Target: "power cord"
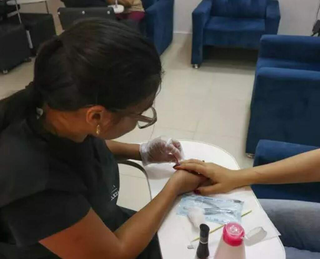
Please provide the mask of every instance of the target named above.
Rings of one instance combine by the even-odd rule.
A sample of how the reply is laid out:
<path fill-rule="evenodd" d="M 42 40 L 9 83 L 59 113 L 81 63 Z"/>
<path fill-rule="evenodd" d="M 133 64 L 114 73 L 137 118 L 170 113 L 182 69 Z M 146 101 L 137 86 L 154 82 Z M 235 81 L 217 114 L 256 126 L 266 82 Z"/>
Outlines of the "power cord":
<path fill-rule="evenodd" d="M 318 19 L 320 10 L 320 1 L 319 4 L 316 15 L 316 20 L 313 27 L 312 34 L 311 36 L 313 36 L 317 35 L 319 38 L 320 34 L 320 20 Z"/>
<path fill-rule="evenodd" d="M 320 9 L 320 2 L 319 0 L 319 4 L 316 15 L 316 20 L 314 21 L 318 21 L 318 20 Z"/>

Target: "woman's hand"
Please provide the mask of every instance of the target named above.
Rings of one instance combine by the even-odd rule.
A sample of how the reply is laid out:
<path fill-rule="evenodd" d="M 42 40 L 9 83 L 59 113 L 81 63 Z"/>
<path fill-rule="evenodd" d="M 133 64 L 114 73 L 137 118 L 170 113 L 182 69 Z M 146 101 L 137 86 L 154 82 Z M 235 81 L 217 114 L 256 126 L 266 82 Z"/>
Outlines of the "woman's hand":
<path fill-rule="evenodd" d="M 165 140 L 160 137 L 143 144 L 140 145 L 140 153 L 143 164 L 145 166 L 152 163 L 178 162 L 183 159 L 183 154 L 182 147 L 179 141 L 171 139 Z"/>
<path fill-rule="evenodd" d="M 180 170 L 186 170 L 190 172 L 195 172 L 202 175 L 207 178 L 211 179 L 211 185 L 207 186 L 202 186 L 195 190 L 195 193 L 205 195 L 221 193 L 225 193 L 242 186 L 246 185 L 240 171 L 236 171 L 228 169 L 212 163 L 206 163 L 202 161 L 196 160 L 190 160 L 182 162 L 180 166 L 175 166 L 175 169 Z"/>
<path fill-rule="evenodd" d="M 185 193 L 190 192 L 195 190 L 204 183 L 207 179 L 207 178 L 200 175 L 188 172 L 184 170 L 177 170 L 171 177 L 168 182 L 166 187 L 170 188 L 175 192 L 177 196 Z"/>

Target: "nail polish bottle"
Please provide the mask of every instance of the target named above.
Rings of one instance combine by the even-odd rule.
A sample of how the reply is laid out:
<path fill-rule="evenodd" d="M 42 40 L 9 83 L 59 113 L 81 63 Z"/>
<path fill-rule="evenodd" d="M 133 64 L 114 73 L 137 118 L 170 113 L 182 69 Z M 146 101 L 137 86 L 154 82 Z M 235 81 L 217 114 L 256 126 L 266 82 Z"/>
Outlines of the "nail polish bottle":
<path fill-rule="evenodd" d="M 200 238 L 199 245 L 197 249 L 197 253 L 196 254 L 198 259 L 205 259 L 209 257 L 209 246 L 208 248 L 209 234 L 210 228 L 205 224 L 201 224 L 200 227 Z"/>

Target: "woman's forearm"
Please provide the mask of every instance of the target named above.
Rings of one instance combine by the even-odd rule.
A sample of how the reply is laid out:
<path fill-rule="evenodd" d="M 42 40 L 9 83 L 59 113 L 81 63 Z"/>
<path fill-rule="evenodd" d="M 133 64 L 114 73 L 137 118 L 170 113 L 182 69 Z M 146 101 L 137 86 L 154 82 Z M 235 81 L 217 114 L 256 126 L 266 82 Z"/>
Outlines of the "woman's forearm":
<path fill-rule="evenodd" d="M 112 233 L 95 212 L 93 209 L 90 209 L 86 216 L 76 223 L 69 227 L 39 241 L 42 245 L 61 258 L 69 259 L 73 258 L 82 259 L 104 259 L 108 258 L 117 259 L 132 259 L 137 257 L 146 247 L 158 229 L 163 219 L 172 205 L 177 196 L 178 189 L 169 181 L 167 185 L 158 195 L 154 200 L 149 203 L 146 207 L 129 219 L 119 229 Z"/>
<path fill-rule="evenodd" d="M 112 152 L 117 159 L 128 159 L 141 160 L 141 157 L 139 149 L 140 149 L 140 145 L 138 144 L 133 144 L 123 143 L 115 141 L 111 141 L 107 140 L 106 143 L 111 152 Z"/>
<path fill-rule="evenodd" d="M 297 183 L 320 182 L 320 150 L 316 150 L 310 152 L 304 153 L 290 158 L 266 165 L 251 168 L 242 170 L 241 169 L 239 173 L 240 179 L 243 183 L 243 185 L 262 184 L 274 184 Z"/>
<path fill-rule="evenodd" d="M 125 254 L 123 258 L 133 258 L 132 255 L 138 256 L 141 251 L 147 246 L 160 226 L 162 221 L 171 207 L 177 196 L 174 188 L 167 184 L 167 186 L 145 207 L 132 217 L 115 232 L 115 234 L 121 241 L 121 242 L 126 247 L 122 247 L 122 251 L 125 251 Z"/>

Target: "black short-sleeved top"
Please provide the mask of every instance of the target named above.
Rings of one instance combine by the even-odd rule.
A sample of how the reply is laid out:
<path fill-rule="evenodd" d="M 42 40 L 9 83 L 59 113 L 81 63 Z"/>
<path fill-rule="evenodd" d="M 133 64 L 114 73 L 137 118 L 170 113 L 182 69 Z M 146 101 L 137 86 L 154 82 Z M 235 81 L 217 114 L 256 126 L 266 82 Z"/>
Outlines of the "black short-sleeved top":
<path fill-rule="evenodd" d="M 119 225 L 116 219 L 120 209 L 116 205 L 119 187 L 119 175 L 117 163 L 103 140 L 89 136 L 81 143 L 76 143 L 70 140 L 55 136 L 45 131 L 36 116 L 31 117 L 8 127 L 0 136 L 0 242 L 12 244 L 17 250 L 20 258 L 26 259 L 45 258 L 58 258 L 38 243 L 38 241 L 71 226 L 83 218 L 91 208 L 96 212 L 113 232 Z"/>

